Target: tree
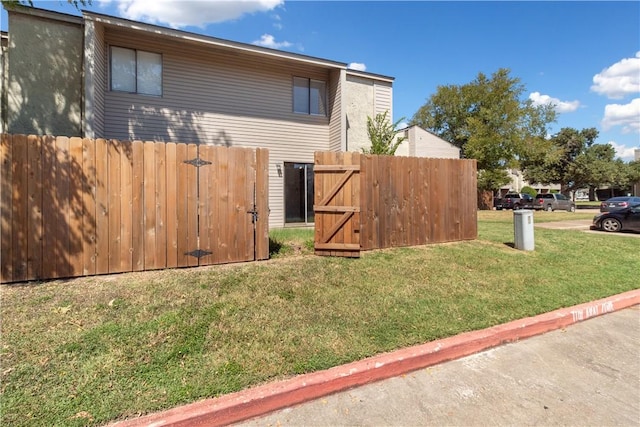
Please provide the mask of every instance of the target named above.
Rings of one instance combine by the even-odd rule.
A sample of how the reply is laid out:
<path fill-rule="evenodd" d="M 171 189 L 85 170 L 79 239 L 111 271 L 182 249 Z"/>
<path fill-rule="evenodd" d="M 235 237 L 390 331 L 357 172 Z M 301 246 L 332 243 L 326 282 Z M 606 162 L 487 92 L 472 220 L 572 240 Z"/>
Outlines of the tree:
<path fill-rule="evenodd" d="M 391 125 L 387 116 L 388 111 L 376 115 L 374 119 L 367 117 L 367 130 L 369 138 L 372 144 L 370 149 L 362 149 L 363 153 L 368 154 L 390 155 L 394 155 L 398 147 L 406 138 L 404 137 L 397 137 L 397 126 L 404 118 L 400 119 Z"/>
<path fill-rule="evenodd" d="M 411 123 L 420 126 L 459 147 L 463 157 L 477 159 L 478 175 L 478 189 L 482 191 L 493 191 L 510 182 L 506 169 L 517 166 L 520 155 L 527 146 L 544 143 L 548 124 L 555 121 L 555 111 L 551 105 L 534 106 L 532 101 L 520 99 L 526 90 L 518 78 L 511 78 L 509 69 L 500 69 L 489 78 L 481 73 L 470 83 L 463 85 L 438 86 L 437 90 L 413 116 Z"/>
<path fill-rule="evenodd" d="M 524 149 L 520 162 L 525 177 L 529 182 L 552 183 L 559 184 L 561 188 L 560 192 L 566 195 L 571 191 L 588 186 L 588 182 L 595 178 L 589 175 L 589 171 L 575 167 L 577 160 L 583 165 L 593 163 L 594 160 L 599 159 L 600 165 L 607 162 L 606 158 L 610 154 L 605 150 L 596 149 L 589 151 L 598 135 L 598 131 L 594 128 L 589 128 L 579 131 L 572 128 L 562 128 L 558 133 L 551 137 L 548 141 L 533 148 Z"/>

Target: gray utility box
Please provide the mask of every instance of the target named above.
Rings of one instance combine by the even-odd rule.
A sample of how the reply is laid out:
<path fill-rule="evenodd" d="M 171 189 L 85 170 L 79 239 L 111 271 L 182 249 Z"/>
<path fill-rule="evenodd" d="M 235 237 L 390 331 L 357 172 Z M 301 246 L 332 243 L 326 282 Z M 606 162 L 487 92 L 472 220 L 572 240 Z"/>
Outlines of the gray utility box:
<path fill-rule="evenodd" d="M 517 210 L 513 211 L 514 219 L 514 245 L 515 249 L 533 251 L 535 246 L 534 241 L 533 211 L 529 210 Z"/>

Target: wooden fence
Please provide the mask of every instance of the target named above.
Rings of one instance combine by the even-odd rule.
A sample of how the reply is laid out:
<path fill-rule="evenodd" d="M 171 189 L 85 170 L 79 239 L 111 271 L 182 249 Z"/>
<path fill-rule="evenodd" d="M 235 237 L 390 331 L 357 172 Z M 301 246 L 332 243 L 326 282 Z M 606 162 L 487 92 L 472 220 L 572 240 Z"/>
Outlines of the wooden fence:
<path fill-rule="evenodd" d="M 365 155 L 358 153 L 316 152 L 315 157 L 315 197 L 314 201 L 315 221 L 315 252 L 319 255 L 358 257 L 361 251 L 401 246 L 412 246 L 433 243 L 477 239 L 477 177 L 475 160 L 442 159 Z"/>
<path fill-rule="evenodd" d="M 0 144 L 0 199 L 1 207 L 0 282 L 10 282 L 237 262 L 268 258 L 268 151 L 263 149 L 230 148 L 178 143 L 143 142 L 125 142 L 113 140 L 2 134 Z"/>

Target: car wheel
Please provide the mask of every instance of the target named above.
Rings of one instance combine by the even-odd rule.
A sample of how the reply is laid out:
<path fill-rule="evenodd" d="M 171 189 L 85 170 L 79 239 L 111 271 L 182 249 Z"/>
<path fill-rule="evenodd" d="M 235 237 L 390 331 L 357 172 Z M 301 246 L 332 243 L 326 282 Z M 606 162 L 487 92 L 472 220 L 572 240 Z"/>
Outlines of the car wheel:
<path fill-rule="evenodd" d="M 572 206 L 569 207 L 568 212 L 574 212 L 576 211 L 576 207 L 572 205 Z"/>
<path fill-rule="evenodd" d="M 548 212 L 552 212 L 553 210 L 552 206 L 550 203 L 548 206 L 547 204 L 546 211 Z"/>
<path fill-rule="evenodd" d="M 615 232 L 619 231 L 622 227 L 621 223 L 617 219 L 611 218 L 607 218 L 602 221 L 601 226 L 604 231 L 609 232 Z"/>
<path fill-rule="evenodd" d="M 518 210 L 522 207 L 518 204 L 515 204 L 513 208 L 513 210 Z"/>

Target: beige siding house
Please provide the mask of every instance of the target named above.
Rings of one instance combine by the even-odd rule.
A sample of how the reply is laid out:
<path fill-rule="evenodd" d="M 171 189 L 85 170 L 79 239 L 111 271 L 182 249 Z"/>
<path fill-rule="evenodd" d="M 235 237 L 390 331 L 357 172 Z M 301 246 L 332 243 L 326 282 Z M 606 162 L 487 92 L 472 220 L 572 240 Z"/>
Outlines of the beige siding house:
<path fill-rule="evenodd" d="M 270 227 L 280 227 L 291 224 L 308 224 L 313 222 L 313 155 L 315 151 L 334 151 L 359 150 L 369 144 L 366 129 L 366 117 L 392 108 L 392 78 L 348 69 L 344 63 L 255 46 L 84 11 L 82 18 L 31 8 L 9 10 L 9 64 L 7 93 L 10 100 L 5 129 L 12 133 L 37 133 L 136 140 L 172 141 L 229 146 L 269 148 Z M 65 66 L 60 72 L 68 76 L 70 83 L 64 86 L 54 75 L 47 84 L 47 109 L 61 110 L 59 103 L 69 107 L 55 119 L 55 124 L 34 105 L 25 105 L 19 95 L 26 90 L 32 90 L 24 79 L 19 81 L 19 73 L 29 72 L 37 80 L 43 69 L 57 68 L 61 64 Z M 40 58 L 41 69 L 25 70 L 25 57 Z M 53 40 L 36 43 L 30 31 L 53 34 Z M 17 113 L 31 118 L 31 126 L 15 119 Z M 16 62 L 22 68 L 11 68 Z M 65 87 L 70 93 L 60 92 Z"/>
<path fill-rule="evenodd" d="M 460 159 L 460 149 L 447 141 L 415 125 L 400 130 L 396 136 L 406 138 L 400 145 L 396 151 L 395 155 L 402 156 L 441 158 L 451 158 Z"/>

